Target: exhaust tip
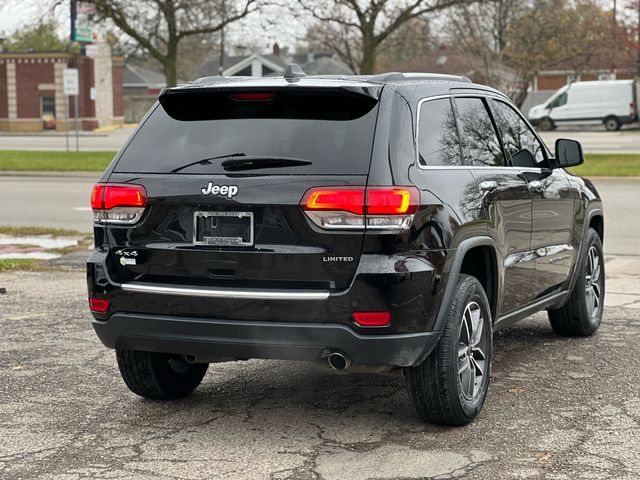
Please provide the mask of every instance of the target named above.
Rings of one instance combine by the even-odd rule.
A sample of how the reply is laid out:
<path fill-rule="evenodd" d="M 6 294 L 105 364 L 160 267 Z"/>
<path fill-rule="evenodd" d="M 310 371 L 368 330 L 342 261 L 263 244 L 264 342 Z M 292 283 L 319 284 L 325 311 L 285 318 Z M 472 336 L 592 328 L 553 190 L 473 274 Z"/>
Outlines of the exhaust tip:
<path fill-rule="evenodd" d="M 184 356 L 185 361 L 189 363 L 196 363 L 197 359 L 196 355 L 188 354 Z"/>
<path fill-rule="evenodd" d="M 350 366 L 351 362 L 349 358 L 342 354 L 338 352 L 332 352 L 328 357 L 328 363 L 331 368 L 335 370 L 345 370 Z"/>

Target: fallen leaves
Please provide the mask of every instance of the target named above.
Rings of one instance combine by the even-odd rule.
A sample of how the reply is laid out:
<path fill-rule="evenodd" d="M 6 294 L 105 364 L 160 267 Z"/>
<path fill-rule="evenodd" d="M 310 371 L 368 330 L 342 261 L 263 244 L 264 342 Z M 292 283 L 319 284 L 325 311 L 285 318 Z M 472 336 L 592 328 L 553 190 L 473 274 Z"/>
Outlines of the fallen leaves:
<path fill-rule="evenodd" d="M 536 460 L 540 462 L 543 462 L 548 460 L 552 458 L 553 454 L 550 452 L 544 452 L 536 455 Z"/>
<path fill-rule="evenodd" d="M 515 387 L 510 389 L 509 388 L 508 392 L 515 395 L 520 395 L 524 393 L 525 391 L 525 389 L 520 387 Z"/>

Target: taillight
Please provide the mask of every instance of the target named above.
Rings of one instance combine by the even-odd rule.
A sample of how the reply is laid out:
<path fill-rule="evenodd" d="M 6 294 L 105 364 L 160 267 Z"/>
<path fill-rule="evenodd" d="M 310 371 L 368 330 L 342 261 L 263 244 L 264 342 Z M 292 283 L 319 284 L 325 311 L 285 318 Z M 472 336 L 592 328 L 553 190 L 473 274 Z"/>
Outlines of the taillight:
<path fill-rule="evenodd" d="M 99 223 L 122 224 L 134 224 L 138 222 L 144 212 L 147 203 L 146 194 L 144 187 L 137 185 L 96 184 L 93 188 L 91 195 L 91 205 L 94 215 L 94 222 Z"/>
<path fill-rule="evenodd" d="M 89 302 L 90 310 L 99 313 L 104 313 L 109 309 L 110 303 L 108 300 L 92 298 L 89 298 Z"/>
<path fill-rule="evenodd" d="M 395 231 L 409 228 L 419 204 L 419 190 L 414 187 L 318 187 L 307 190 L 301 202 L 301 207 L 312 221 L 321 228 L 330 229 L 371 229 L 383 231 Z"/>
<path fill-rule="evenodd" d="M 335 211 L 342 211 L 349 212 L 360 215 L 364 214 L 364 205 L 365 191 L 364 187 L 341 187 L 337 188 L 315 188 L 308 191 L 303 200 L 304 208 L 308 210 Z"/>
<path fill-rule="evenodd" d="M 386 311 L 380 312 L 354 312 L 353 317 L 355 321 L 359 326 L 368 327 L 381 327 L 388 326 L 391 320 L 391 316 L 390 312 Z"/>

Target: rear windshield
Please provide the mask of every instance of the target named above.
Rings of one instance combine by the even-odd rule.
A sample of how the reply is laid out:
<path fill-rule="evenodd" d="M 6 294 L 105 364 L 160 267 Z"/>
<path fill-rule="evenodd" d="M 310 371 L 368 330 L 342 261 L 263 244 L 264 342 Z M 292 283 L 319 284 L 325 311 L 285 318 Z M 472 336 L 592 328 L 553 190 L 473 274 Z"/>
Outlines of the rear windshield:
<path fill-rule="evenodd" d="M 377 100 L 366 95 L 349 92 L 316 93 L 264 92 L 213 93 L 208 92 L 168 96 L 160 101 L 118 160 L 115 171 L 121 173 L 161 173 L 212 174 L 231 173 L 222 165 L 245 158 L 257 161 L 232 173 L 291 174 L 366 174 L 369 168 L 377 111 Z M 269 168 L 265 168 L 263 160 L 268 160 Z M 290 161 L 278 163 L 280 159 Z"/>

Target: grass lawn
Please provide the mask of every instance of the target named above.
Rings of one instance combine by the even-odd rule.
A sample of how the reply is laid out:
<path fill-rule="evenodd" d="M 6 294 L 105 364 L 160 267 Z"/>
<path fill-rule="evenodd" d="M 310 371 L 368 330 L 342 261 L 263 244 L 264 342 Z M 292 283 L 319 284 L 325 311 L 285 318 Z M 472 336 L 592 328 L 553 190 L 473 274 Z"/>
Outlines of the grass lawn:
<path fill-rule="evenodd" d="M 41 262 L 37 260 L 31 259 L 0 259 L 0 272 L 14 270 L 38 270 L 41 266 Z"/>
<path fill-rule="evenodd" d="M 608 176 L 618 176 L 622 177 L 629 176 L 636 176 L 640 177 L 640 154 L 585 154 L 585 161 L 583 165 L 570 169 L 571 172 L 581 176 L 589 177 Z"/>
<path fill-rule="evenodd" d="M 0 150 L 0 171 L 4 170 L 25 171 L 103 171 L 117 153 L 113 151 L 94 151 L 82 152 L 50 151 L 26 151 Z"/>
<path fill-rule="evenodd" d="M 93 171 L 100 172 L 104 170 L 116 153 L 111 151 L 105 152 L 100 151 L 86 152 L 44 151 L 22 151 L 0 150 L 0 170 L 31 171 Z M 640 176 L 640 154 L 586 154 L 585 164 L 570 170 L 576 174 L 587 177 L 608 176 Z"/>

